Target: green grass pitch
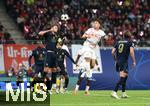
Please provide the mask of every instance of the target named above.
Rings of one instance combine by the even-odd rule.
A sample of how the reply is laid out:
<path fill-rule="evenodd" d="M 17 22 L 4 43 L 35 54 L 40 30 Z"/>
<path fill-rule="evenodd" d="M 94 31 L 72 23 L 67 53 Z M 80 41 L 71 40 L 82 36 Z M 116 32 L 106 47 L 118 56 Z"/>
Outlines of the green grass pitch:
<path fill-rule="evenodd" d="M 84 93 L 84 91 L 79 91 L 77 95 L 73 95 L 71 90 L 68 94 L 55 94 L 50 97 L 50 106 L 150 106 L 150 90 L 128 90 L 127 93 L 130 97 L 129 98 L 117 100 L 111 97 L 110 94 L 113 91 L 104 91 L 101 90 L 97 91 L 92 91 L 91 90 L 90 95 L 86 96 Z M 118 92 L 119 95 L 122 93 Z"/>

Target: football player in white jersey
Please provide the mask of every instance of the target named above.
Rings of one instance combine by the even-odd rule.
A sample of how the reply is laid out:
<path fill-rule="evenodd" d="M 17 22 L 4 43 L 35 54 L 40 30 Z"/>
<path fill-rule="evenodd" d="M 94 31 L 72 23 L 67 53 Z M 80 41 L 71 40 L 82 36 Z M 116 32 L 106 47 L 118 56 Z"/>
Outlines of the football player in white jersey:
<path fill-rule="evenodd" d="M 90 66 L 92 70 L 97 64 L 98 67 L 98 63 L 96 59 L 97 58 L 96 53 L 96 48 L 99 48 L 98 44 L 103 36 L 105 40 L 106 39 L 109 37 L 105 36 L 106 35 L 104 31 L 100 29 L 101 25 L 100 21 L 96 19 L 97 20 L 92 21 L 91 25 L 93 26 L 86 31 L 85 32 L 82 37 L 82 38 L 86 38 L 86 40 L 84 42 L 83 46 L 80 51 L 79 51 L 77 56 L 76 63 L 78 62 L 82 54 L 86 51 L 90 51 L 92 52 L 91 59 L 91 63 L 90 65 L 92 66 Z"/>
<path fill-rule="evenodd" d="M 90 64 L 92 53 L 91 51 L 85 51 L 82 56 L 82 59 L 81 63 L 83 64 L 78 64 L 77 69 L 79 71 L 79 75 L 77 83 L 74 91 L 74 95 L 76 95 L 78 90 L 79 90 L 79 87 L 84 77 L 86 78 L 86 85 L 85 94 L 89 94 L 90 82 L 91 77 L 92 79 L 92 70 L 90 68 Z"/>

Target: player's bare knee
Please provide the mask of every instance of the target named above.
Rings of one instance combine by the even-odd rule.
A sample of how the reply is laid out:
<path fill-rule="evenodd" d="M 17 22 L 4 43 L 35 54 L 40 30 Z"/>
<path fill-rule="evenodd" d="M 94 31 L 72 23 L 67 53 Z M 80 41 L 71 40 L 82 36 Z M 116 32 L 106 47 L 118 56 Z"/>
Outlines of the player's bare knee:
<path fill-rule="evenodd" d="M 44 67 L 44 72 L 48 72 L 49 68 L 48 67 Z"/>
<path fill-rule="evenodd" d="M 47 75 L 44 80 L 45 82 L 48 81 L 52 80 L 51 76 L 48 77 Z"/>
<path fill-rule="evenodd" d="M 90 67 L 91 69 L 94 68 L 94 67 L 96 63 L 94 59 L 91 59 L 90 63 Z"/>
<path fill-rule="evenodd" d="M 123 72 L 125 71 L 121 71 L 120 73 L 120 77 L 126 77 L 126 73 Z"/>

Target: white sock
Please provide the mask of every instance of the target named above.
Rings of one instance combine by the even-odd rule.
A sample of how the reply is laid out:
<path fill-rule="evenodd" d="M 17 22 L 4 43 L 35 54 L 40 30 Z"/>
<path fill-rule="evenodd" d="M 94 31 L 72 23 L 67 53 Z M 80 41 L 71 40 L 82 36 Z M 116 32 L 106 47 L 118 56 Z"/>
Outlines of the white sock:
<path fill-rule="evenodd" d="M 63 89 L 65 81 L 66 80 L 61 78 L 60 88 Z"/>
<path fill-rule="evenodd" d="M 76 85 L 75 90 L 78 91 L 79 89 L 79 85 Z"/>
<path fill-rule="evenodd" d="M 90 86 L 86 86 L 86 87 L 85 91 L 89 91 Z"/>
<path fill-rule="evenodd" d="M 122 95 L 125 95 L 127 93 L 123 92 L 122 91 Z"/>
<path fill-rule="evenodd" d="M 53 88 L 56 89 L 56 84 L 53 84 Z"/>
<path fill-rule="evenodd" d="M 116 95 L 117 95 L 117 92 L 114 91 L 113 93 Z"/>
<path fill-rule="evenodd" d="M 52 90 L 48 90 L 48 92 L 52 92 Z"/>

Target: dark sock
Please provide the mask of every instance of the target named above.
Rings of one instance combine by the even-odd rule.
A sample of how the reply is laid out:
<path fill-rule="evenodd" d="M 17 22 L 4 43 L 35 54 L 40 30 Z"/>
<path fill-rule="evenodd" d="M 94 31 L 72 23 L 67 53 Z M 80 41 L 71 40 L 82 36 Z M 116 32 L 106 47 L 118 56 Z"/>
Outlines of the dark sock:
<path fill-rule="evenodd" d="M 52 82 L 53 81 L 49 80 L 47 81 L 46 82 L 47 90 L 51 90 L 52 86 Z"/>
<path fill-rule="evenodd" d="M 80 77 L 77 82 L 77 85 L 80 85 L 83 79 L 83 78 Z"/>
<path fill-rule="evenodd" d="M 87 79 L 87 81 L 86 86 L 90 86 L 90 80 Z"/>
<path fill-rule="evenodd" d="M 117 92 L 124 79 L 124 77 L 120 77 L 120 79 L 116 85 L 114 91 Z"/>
<path fill-rule="evenodd" d="M 69 83 L 69 78 L 67 76 L 65 79 L 65 83 L 64 88 L 67 88 Z"/>
<path fill-rule="evenodd" d="M 126 76 L 125 79 L 126 82 L 128 77 L 128 76 Z"/>
<path fill-rule="evenodd" d="M 31 84 L 31 87 L 35 87 L 33 86 L 37 83 L 35 79 L 34 79 Z"/>
<path fill-rule="evenodd" d="M 16 83 L 19 88 L 19 86 L 20 82 L 18 80 Z"/>
<path fill-rule="evenodd" d="M 57 74 L 53 72 L 52 75 L 52 83 L 55 84 L 56 82 L 56 80 Z"/>
<path fill-rule="evenodd" d="M 17 81 L 16 83 L 19 88 L 20 83 L 22 83 L 22 81 Z"/>
<path fill-rule="evenodd" d="M 45 72 L 43 72 L 43 78 L 46 78 L 47 73 Z"/>
<path fill-rule="evenodd" d="M 123 81 L 122 86 L 122 92 L 125 92 L 126 87 L 126 83 L 128 76 L 126 76 Z"/>

